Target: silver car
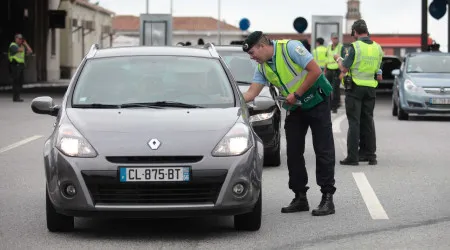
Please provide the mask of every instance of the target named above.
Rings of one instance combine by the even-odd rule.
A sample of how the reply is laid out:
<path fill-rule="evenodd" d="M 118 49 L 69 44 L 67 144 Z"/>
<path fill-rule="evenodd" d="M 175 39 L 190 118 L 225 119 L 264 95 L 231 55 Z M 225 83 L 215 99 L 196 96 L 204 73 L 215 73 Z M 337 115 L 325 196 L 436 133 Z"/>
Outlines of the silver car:
<path fill-rule="evenodd" d="M 417 114 L 421 115 L 430 114 L 450 114 L 450 54 L 437 52 L 423 52 L 421 53 L 415 53 L 407 54 L 400 69 L 393 70 L 392 73 L 396 78 L 393 86 L 392 107 L 392 115 L 397 116 L 399 120 L 408 120 L 410 114 Z"/>
<path fill-rule="evenodd" d="M 261 224 L 262 194 L 262 176 L 264 149 L 261 139 L 255 134 L 249 121 L 249 113 L 242 96 L 227 67 L 215 50 L 213 45 L 208 44 L 203 48 L 181 47 L 135 47 L 100 49 L 94 45 L 81 63 L 70 83 L 61 105 L 55 105 L 51 97 L 36 97 L 30 106 L 35 113 L 56 116 L 55 129 L 44 145 L 44 156 L 46 183 L 46 204 L 47 226 L 50 231 L 65 231 L 74 229 L 74 216 L 143 217 L 184 217 L 214 215 L 234 215 L 235 228 L 241 230 L 259 230 Z"/>

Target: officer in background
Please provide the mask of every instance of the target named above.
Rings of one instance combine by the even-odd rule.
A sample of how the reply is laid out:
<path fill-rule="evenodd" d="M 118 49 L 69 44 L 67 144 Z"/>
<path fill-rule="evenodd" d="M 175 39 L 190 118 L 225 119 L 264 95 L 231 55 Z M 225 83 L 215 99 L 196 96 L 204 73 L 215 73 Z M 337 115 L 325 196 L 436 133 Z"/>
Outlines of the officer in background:
<path fill-rule="evenodd" d="M 13 102 L 23 102 L 23 99 L 20 98 L 20 95 L 24 81 L 25 59 L 25 51 L 27 54 L 31 54 L 32 50 L 26 41 L 21 34 L 15 34 L 15 41 L 10 44 L 8 52 L 8 57 L 10 65 L 10 72 L 12 76 L 13 80 L 13 84 L 12 88 L 13 92 Z"/>
<path fill-rule="evenodd" d="M 339 41 L 339 37 L 337 33 L 332 33 L 331 38 L 332 44 L 328 45 L 327 50 L 327 61 L 325 69 L 325 74 L 328 80 L 333 86 L 333 91 L 331 107 L 333 113 L 337 113 L 337 110 L 340 106 L 340 95 L 339 78 L 340 72 L 339 67 L 334 58 L 335 55 L 341 55 L 342 51 L 342 45 Z"/>
<path fill-rule="evenodd" d="M 325 68 L 325 67 L 327 60 L 327 47 L 324 46 L 324 39 L 320 37 L 316 39 L 316 47 L 313 51 L 314 59 L 321 68 L 323 71 Z"/>
<path fill-rule="evenodd" d="M 262 90 L 265 85 L 269 83 L 278 88 L 282 96 L 286 97 L 286 102 L 282 107 L 287 110 L 285 122 L 285 129 L 287 145 L 287 162 L 289 173 L 289 188 L 294 192 L 295 197 L 289 205 L 281 209 L 282 214 L 303 211 L 309 211 L 309 206 L 306 194 L 309 188 L 307 185 L 308 179 L 304 156 L 305 146 L 305 139 L 308 129 L 311 128 L 314 148 L 316 156 L 316 182 L 321 187 L 322 199 L 318 207 L 311 212 L 315 216 L 327 215 L 335 213 L 335 209 L 332 195 L 336 192 L 334 175 L 335 163 L 335 152 L 329 101 L 329 96 L 332 91 L 332 87 L 311 55 L 299 40 L 279 40 L 271 41 L 260 31 L 255 31 L 248 36 L 243 45 L 243 50 L 249 54 L 251 58 L 259 64 L 255 71 L 251 86 L 243 95 L 246 102 L 252 101 Z"/>
<path fill-rule="evenodd" d="M 381 46 L 368 37 L 368 29 L 364 20 L 357 20 L 352 26 L 352 35 L 356 40 L 349 49 L 348 54 L 344 61 L 341 57 L 336 55 L 335 57 L 340 69 L 344 73 L 349 73 L 344 78 L 344 84 L 346 96 L 345 100 L 347 117 L 349 124 L 349 128 L 347 136 L 347 157 L 343 160 L 339 162 L 343 165 L 358 165 L 361 157 L 365 157 L 368 161 L 370 165 L 377 165 L 376 154 L 376 140 L 373 116 L 376 98 L 376 89 L 378 82 L 374 77 L 379 70 L 382 61 L 383 53 Z M 362 144 L 364 148 L 364 155 L 359 155 L 358 149 L 361 136 L 364 140 Z"/>

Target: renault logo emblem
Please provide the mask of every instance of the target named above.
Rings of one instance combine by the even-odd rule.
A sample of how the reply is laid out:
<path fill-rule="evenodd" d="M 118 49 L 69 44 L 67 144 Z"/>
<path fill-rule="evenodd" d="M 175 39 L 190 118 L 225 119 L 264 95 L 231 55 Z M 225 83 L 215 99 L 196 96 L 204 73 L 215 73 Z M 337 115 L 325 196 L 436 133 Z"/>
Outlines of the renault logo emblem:
<path fill-rule="evenodd" d="M 153 150 L 157 150 L 161 144 L 161 142 L 157 139 L 151 139 L 148 143 L 149 147 Z"/>

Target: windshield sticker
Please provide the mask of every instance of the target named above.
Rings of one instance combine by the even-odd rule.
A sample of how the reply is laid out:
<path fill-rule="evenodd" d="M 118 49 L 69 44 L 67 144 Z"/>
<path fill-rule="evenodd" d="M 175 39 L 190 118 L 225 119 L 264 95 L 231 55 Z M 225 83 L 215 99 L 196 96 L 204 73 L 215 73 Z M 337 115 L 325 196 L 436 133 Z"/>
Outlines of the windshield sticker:
<path fill-rule="evenodd" d="M 87 99 L 87 97 L 82 97 L 78 100 L 81 102 L 85 102 Z"/>

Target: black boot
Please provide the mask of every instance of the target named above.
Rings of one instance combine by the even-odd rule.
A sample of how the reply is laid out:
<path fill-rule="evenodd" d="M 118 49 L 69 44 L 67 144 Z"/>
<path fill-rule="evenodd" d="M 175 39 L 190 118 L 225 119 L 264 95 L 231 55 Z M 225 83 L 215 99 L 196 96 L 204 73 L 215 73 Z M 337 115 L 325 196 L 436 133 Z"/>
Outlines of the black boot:
<path fill-rule="evenodd" d="M 329 193 L 327 193 L 322 195 L 322 199 L 318 207 L 312 211 L 312 215 L 315 216 L 322 216 L 332 214 L 336 213 L 335 212 L 335 207 L 333 201 L 333 195 Z"/>
<path fill-rule="evenodd" d="M 282 213 L 290 213 L 304 211 L 309 211 L 309 205 L 307 199 L 306 194 L 302 193 L 297 193 L 295 197 L 292 201 L 287 207 L 283 207 L 281 210 Z"/>

